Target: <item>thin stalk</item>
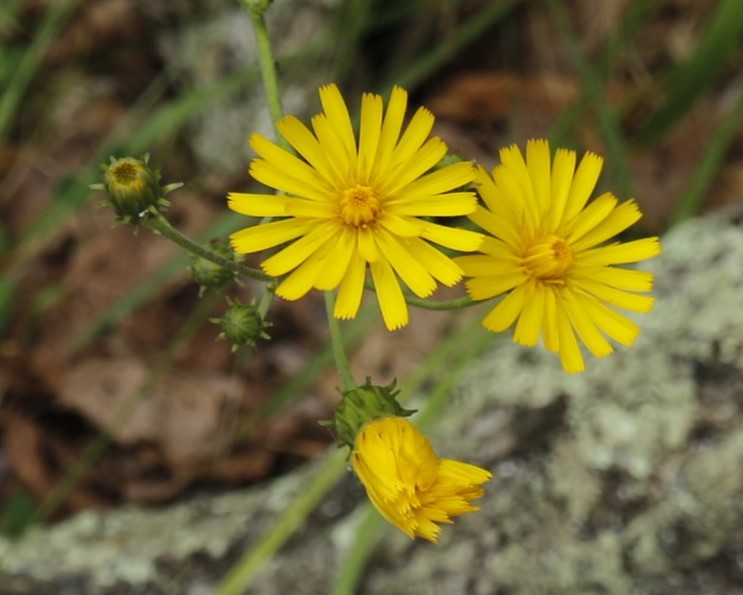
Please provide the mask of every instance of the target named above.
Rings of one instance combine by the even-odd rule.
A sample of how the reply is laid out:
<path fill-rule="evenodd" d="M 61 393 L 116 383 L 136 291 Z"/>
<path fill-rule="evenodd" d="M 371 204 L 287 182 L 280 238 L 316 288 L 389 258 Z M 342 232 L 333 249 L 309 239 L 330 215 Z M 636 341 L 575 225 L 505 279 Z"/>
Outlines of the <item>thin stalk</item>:
<path fill-rule="evenodd" d="M 250 6 L 246 1 L 242 3 L 250 18 L 254 33 L 257 47 L 260 67 L 268 107 L 277 141 L 284 148 L 291 151 L 291 147 L 279 132 L 277 125 L 284 115 L 279 87 L 275 60 L 265 19 L 265 11 Z"/>
<path fill-rule="evenodd" d="M 401 393 L 406 397 L 417 391 L 423 381 L 434 378 L 441 369 L 446 371 L 442 377 L 436 379 L 435 386 L 427 398 L 425 406 L 415 417 L 415 423 L 421 430 L 425 430 L 438 418 L 452 393 L 453 388 L 474 357 L 480 354 L 492 341 L 492 335 L 479 327 L 479 323 L 473 323 L 464 326 L 442 343 L 439 348 L 417 367 L 416 376 L 407 380 L 401 388 Z M 356 529 L 356 538 L 345 555 L 335 579 L 330 595 L 352 595 L 358 591 L 358 584 L 369 559 L 373 555 L 379 536 L 379 529 L 384 521 L 368 502 L 363 519 Z"/>
<path fill-rule="evenodd" d="M 247 553 L 231 570 L 215 591 L 215 595 L 241 595 L 253 580 L 255 576 L 279 549 L 296 531 L 319 502 L 338 480 L 347 467 L 346 452 L 337 450 L 321 463 L 318 473 L 284 511 L 271 528 Z"/>
<path fill-rule="evenodd" d="M 258 270 L 239 262 L 234 261 L 224 257 L 196 243 L 175 228 L 162 216 L 162 215 L 158 214 L 157 215 L 143 219 L 143 223 L 153 231 L 162 235 L 185 249 L 189 252 L 195 255 L 206 259 L 231 271 L 236 274 L 256 279 L 262 281 L 272 281 L 273 278 Z"/>
<path fill-rule="evenodd" d="M 326 290 L 325 297 L 326 311 L 332 346 L 336 367 L 344 390 L 352 390 L 357 386 L 352 374 L 342 338 L 339 321 L 334 317 L 333 313 L 335 301 L 335 293 Z"/>

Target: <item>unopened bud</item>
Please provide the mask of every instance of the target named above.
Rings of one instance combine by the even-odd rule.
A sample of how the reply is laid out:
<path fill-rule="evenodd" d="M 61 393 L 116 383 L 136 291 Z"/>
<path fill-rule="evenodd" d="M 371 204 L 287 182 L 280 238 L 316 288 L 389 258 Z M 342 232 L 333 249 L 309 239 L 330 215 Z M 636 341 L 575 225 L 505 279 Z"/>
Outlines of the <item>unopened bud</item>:
<path fill-rule="evenodd" d="M 264 321 L 255 304 L 243 304 L 238 301 L 227 298 L 228 308 L 224 315 L 220 318 L 210 320 L 222 327 L 222 332 L 218 335 L 219 339 L 228 341 L 233 344 L 232 350 L 236 351 L 238 347 L 246 345 L 253 347 L 258 338 L 270 339 L 270 337 L 264 330 L 271 324 Z"/>
<path fill-rule="evenodd" d="M 218 288 L 226 285 L 235 280 L 235 273 L 231 270 L 208 259 L 190 253 L 191 263 L 190 268 L 193 278 L 200 287 L 200 297 L 208 288 Z M 229 246 L 215 239 L 210 247 L 213 252 L 227 260 L 234 261 L 236 255 Z"/>
<path fill-rule="evenodd" d="M 395 390 L 396 381 L 385 387 L 371 384 L 371 379 L 367 378 L 365 384 L 359 387 L 343 392 L 341 401 L 335 409 L 334 416 L 330 422 L 326 424 L 331 426 L 342 445 L 346 445 L 352 448 L 357 434 L 363 425 L 373 420 L 388 416 L 408 417 L 413 414 L 416 410 L 407 410 L 401 407 L 396 398 L 399 391 Z"/>
<path fill-rule="evenodd" d="M 164 197 L 170 192 L 183 184 L 173 184 L 163 187 L 159 185 L 160 171 L 147 165 L 149 157 L 145 155 L 143 159 L 128 157 L 118 159 L 111 157 L 110 163 L 102 165 L 104 182 L 100 184 L 92 185 L 91 188 L 105 190 L 109 198 L 104 202 L 113 208 L 119 221 L 135 223 L 150 213 L 154 214 L 164 211 L 170 204 Z"/>

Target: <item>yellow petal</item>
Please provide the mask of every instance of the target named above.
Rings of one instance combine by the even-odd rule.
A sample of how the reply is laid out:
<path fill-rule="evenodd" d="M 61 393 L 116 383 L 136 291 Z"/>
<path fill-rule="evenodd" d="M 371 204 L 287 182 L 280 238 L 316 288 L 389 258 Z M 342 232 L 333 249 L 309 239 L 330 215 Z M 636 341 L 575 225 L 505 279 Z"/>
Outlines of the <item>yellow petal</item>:
<path fill-rule="evenodd" d="M 301 217 L 325 219 L 337 218 L 338 214 L 338 206 L 332 203 L 313 200 L 309 200 L 293 197 L 291 197 L 287 199 L 285 205 L 286 214 L 295 217 Z"/>
<path fill-rule="evenodd" d="M 446 227 L 426 221 L 422 221 L 422 228 L 421 237 L 448 248 L 464 252 L 469 252 L 478 250 L 483 240 L 482 234 L 463 229 Z"/>
<path fill-rule="evenodd" d="M 539 339 L 541 332 L 545 306 L 545 290 L 539 285 L 532 283 L 526 284 L 526 292 L 524 298 L 524 306 L 517 322 L 513 338 L 515 342 L 521 345 L 531 347 L 536 345 Z"/>
<path fill-rule="evenodd" d="M 384 259 L 380 259 L 370 265 L 379 304 L 385 324 L 388 330 L 396 330 L 408 324 L 408 309 L 400 286 L 390 264 Z"/>
<path fill-rule="evenodd" d="M 557 319 L 559 314 L 557 306 L 556 290 L 551 287 L 545 287 L 545 310 L 543 332 L 544 345 L 550 351 L 554 353 L 558 352 L 560 347 L 559 330 Z"/>
<path fill-rule="evenodd" d="M 327 243 L 328 248 L 327 253 L 323 254 L 323 259 L 318 265 L 323 273 L 316 278 L 314 286 L 317 290 L 327 291 L 335 289 L 340 283 L 344 277 L 348 269 L 351 259 L 355 252 L 355 238 L 353 233 L 346 229 L 337 235 L 335 240 Z"/>
<path fill-rule="evenodd" d="M 366 264 L 354 250 L 349 263 L 349 264 L 339 287 L 337 298 L 334 309 L 334 317 L 340 319 L 354 319 L 358 312 L 363 294 Z"/>
<path fill-rule="evenodd" d="M 421 264 L 413 258 L 405 245 L 386 232 L 380 231 L 375 236 L 382 253 L 397 274 L 416 296 L 423 298 L 430 296 L 436 290 L 436 282 Z"/>
<path fill-rule="evenodd" d="M 313 286 L 316 278 L 323 270 L 318 266 L 320 259 L 317 255 L 322 251 L 318 251 L 310 255 L 308 259 L 301 264 L 278 285 L 276 289 L 276 295 L 284 299 L 291 301 L 297 300 L 306 295 Z"/>
<path fill-rule="evenodd" d="M 565 149 L 558 149 L 553 160 L 550 185 L 551 193 L 551 205 L 549 215 L 549 224 L 548 231 L 552 231 L 556 229 L 563 219 L 563 216 L 568 199 L 575 168 L 576 152 Z"/>
<path fill-rule="evenodd" d="M 535 197 L 531 178 L 520 148 L 516 144 L 511 146 L 501 149 L 500 154 L 501 161 L 504 167 L 501 171 L 504 175 L 507 171 L 509 175 L 509 181 L 519 190 L 513 192 L 518 195 L 521 204 L 527 219 L 524 223 L 528 225 L 528 229 L 534 229 L 538 226 L 540 214 L 537 209 L 537 203 Z M 499 185 L 506 183 L 504 178 L 498 178 L 495 182 Z M 546 175 L 545 171 L 542 175 Z"/>
<path fill-rule="evenodd" d="M 572 246 L 574 242 L 579 241 L 583 236 L 597 227 L 611 214 L 618 202 L 616 198 L 610 193 L 605 193 L 596 199 L 565 226 L 566 234 L 566 239 Z"/>
<path fill-rule="evenodd" d="M 323 110 L 330 124 L 335 131 L 347 154 L 351 155 L 356 153 L 356 148 L 355 137 L 351 121 L 347 107 L 341 94 L 338 88 L 335 84 L 330 84 L 319 88 L 319 94 Z"/>
<path fill-rule="evenodd" d="M 585 370 L 584 360 L 569 318 L 568 314 L 559 302 L 556 320 L 557 320 L 559 339 L 559 356 L 564 370 L 568 373 L 579 373 Z"/>
<path fill-rule="evenodd" d="M 522 283 L 507 295 L 500 302 L 483 320 L 482 323 L 485 328 L 494 332 L 501 332 L 507 329 L 514 323 L 524 306 L 524 301 L 525 287 Z"/>
<path fill-rule="evenodd" d="M 394 171 L 382 170 L 380 166 L 374 169 L 379 175 L 381 181 L 383 173 L 385 176 L 384 181 L 379 187 L 380 194 L 392 196 L 406 190 L 406 186 L 421 176 L 441 161 L 446 154 L 447 150 L 446 146 L 440 138 L 436 137 L 428 140 L 411 158 L 404 166 L 399 166 Z"/>
<path fill-rule="evenodd" d="M 607 246 L 603 246 L 582 252 L 580 256 L 580 262 L 584 265 L 604 265 L 623 264 L 637 262 L 653 257 L 661 253 L 660 240 L 656 237 L 650 237 L 623 243 L 618 243 Z"/>
<path fill-rule="evenodd" d="M 655 300 L 652 296 L 640 295 L 620 290 L 587 278 L 576 279 L 576 285 L 585 291 L 590 293 L 605 302 L 614 306 L 635 312 L 648 312 L 652 309 Z"/>
<path fill-rule="evenodd" d="M 493 213 L 478 205 L 473 212 L 468 215 L 470 220 L 493 236 L 499 238 L 510 245 L 515 248 L 520 246 L 522 242 L 521 236 L 522 232 L 518 227 L 514 226 L 509 218 L 499 218 Z"/>
<path fill-rule="evenodd" d="M 445 194 L 420 196 L 411 198 L 405 197 L 386 204 L 386 208 L 398 215 L 406 215 L 422 217 L 459 216 L 469 214 L 475 210 L 477 203 L 476 195 L 470 192 L 453 192 Z"/>
<path fill-rule="evenodd" d="M 550 159 L 551 161 L 549 142 L 543 139 L 532 139 L 527 142 L 527 167 L 534 191 L 534 197 L 537 204 L 537 209 L 540 214 L 546 213 L 550 202 L 550 178 L 549 174 L 551 166 Z"/>
<path fill-rule="evenodd" d="M 322 190 L 327 189 L 327 183 L 318 172 L 296 156 L 263 137 L 257 133 L 253 133 L 250 138 L 250 146 L 263 159 L 256 160 L 259 162 L 264 161 L 271 166 L 270 171 L 277 170 L 286 174 L 290 172 L 292 178 L 311 188 Z M 267 182 L 261 182 L 272 187 L 279 188 L 272 183 L 273 177 Z M 251 165 L 251 173 L 256 170 Z M 259 175 L 263 175 L 259 169 Z"/>
<path fill-rule="evenodd" d="M 613 348 L 601 333 L 592 319 L 581 307 L 571 290 L 559 292 L 562 306 L 567 313 L 572 323 L 582 341 L 593 355 L 600 358 L 608 355 L 613 352 Z"/>
<path fill-rule="evenodd" d="M 362 95 L 361 117 L 358 161 L 358 174 L 362 180 L 368 180 L 371 174 L 375 161 L 382 123 L 383 105 L 381 96 L 368 93 Z"/>
<path fill-rule="evenodd" d="M 251 162 L 250 175 L 262 184 L 285 192 L 292 195 L 320 201 L 333 201 L 333 194 L 318 181 L 310 177 L 296 177 L 288 172 L 302 176 L 302 170 L 281 169 L 271 163 L 261 159 L 256 159 Z"/>
<path fill-rule="evenodd" d="M 233 192 L 228 194 L 228 207 L 232 210 L 238 213 L 254 217 L 278 217 L 287 215 L 285 208 L 287 197 L 284 195 L 277 195 L 242 193 Z"/>
<path fill-rule="evenodd" d="M 341 172 L 335 161 L 328 158 L 330 157 L 320 144 L 318 140 L 306 126 L 297 118 L 293 116 L 287 116 L 280 121 L 277 126 L 278 130 L 297 151 L 330 184 L 335 185 L 339 184 Z"/>
<path fill-rule="evenodd" d="M 369 229 L 360 228 L 356 231 L 358 246 L 358 251 L 360 255 L 365 261 L 370 263 L 378 261 L 379 254 L 375 236 Z"/>
<path fill-rule="evenodd" d="M 584 312 L 591 318 L 598 328 L 612 339 L 623 345 L 628 346 L 632 344 L 639 335 L 640 329 L 636 324 L 624 316 L 616 312 L 601 302 L 595 297 L 580 293 L 575 293 L 575 296 Z"/>
<path fill-rule="evenodd" d="M 352 173 L 352 168 L 355 167 L 356 160 L 356 156 L 355 152 L 349 152 L 338 131 L 329 120 L 325 114 L 321 114 L 314 116 L 311 120 L 313 129 L 322 150 L 327 156 L 329 162 L 333 164 L 334 168 L 337 172 L 341 185 Z"/>
<path fill-rule="evenodd" d="M 508 291 L 524 283 L 527 279 L 523 272 L 516 270 L 504 272 L 494 276 L 479 276 L 465 281 L 465 285 L 471 298 L 478 301 L 492 298 Z"/>
<path fill-rule="evenodd" d="M 400 192 L 399 199 L 403 201 L 428 196 L 444 193 L 462 186 L 472 181 L 475 175 L 475 170 L 470 162 L 460 162 L 445 167 L 423 176 L 410 183 Z M 402 187 L 396 177 L 388 189 L 383 189 L 385 193 L 392 194 Z"/>
<path fill-rule="evenodd" d="M 434 117 L 429 110 L 421 107 L 416 111 L 407 128 L 403 134 L 398 145 L 394 150 L 388 168 L 395 168 L 401 165 L 409 162 L 411 158 L 425 142 L 429 135 L 433 126 L 434 121 Z"/>
<path fill-rule="evenodd" d="M 313 229 L 314 225 L 306 220 L 300 220 L 290 219 L 263 224 L 241 230 L 231 234 L 230 239 L 232 245 L 237 253 L 251 253 L 256 252 L 279 245 L 303 235 Z"/>
<path fill-rule="evenodd" d="M 398 236 L 407 238 L 420 236 L 422 232 L 423 227 L 420 221 L 413 217 L 407 216 L 401 216 L 392 213 L 386 209 L 382 217 L 378 222 L 381 226 L 393 234 Z"/>
<path fill-rule="evenodd" d="M 601 172 L 603 164 L 603 159 L 594 153 L 590 152 L 586 152 L 581 161 L 573 178 L 563 216 L 563 220 L 568 221 L 579 214 L 584 207 L 595 187 Z"/>
<path fill-rule="evenodd" d="M 583 272 L 580 268 L 576 267 L 576 278 L 580 278 L 587 277 L 593 280 L 622 290 L 638 292 L 648 292 L 652 290 L 653 284 L 653 274 L 648 272 L 629 269 L 610 267 L 592 267 L 589 271 Z"/>
<path fill-rule="evenodd" d="M 578 241 L 573 243 L 573 250 L 580 251 L 592 247 L 613 237 L 628 228 L 635 223 L 641 218 L 642 214 L 634 200 L 628 200 L 616 207 L 610 215 L 593 229 L 591 230 Z"/>
<path fill-rule="evenodd" d="M 410 254 L 436 279 L 443 284 L 450 287 L 454 285 L 460 281 L 462 277 L 462 270 L 454 261 L 426 242 L 417 238 L 411 238 L 407 243 Z"/>
<path fill-rule="evenodd" d="M 378 174 L 387 170 L 391 162 L 393 151 L 398 141 L 407 105 L 407 92 L 403 89 L 396 86 L 392 91 L 382 126 L 377 152 L 375 169 L 375 173 Z"/>
<path fill-rule="evenodd" d="M 336 227 L 334 223 L 316 224 L 312 225 L 312 230 L 304 236 L 264 261 L 261 266 L 268 275 L 275 276 L 280 276 L 295 268 L 333 237 L 336 232 Z"/>

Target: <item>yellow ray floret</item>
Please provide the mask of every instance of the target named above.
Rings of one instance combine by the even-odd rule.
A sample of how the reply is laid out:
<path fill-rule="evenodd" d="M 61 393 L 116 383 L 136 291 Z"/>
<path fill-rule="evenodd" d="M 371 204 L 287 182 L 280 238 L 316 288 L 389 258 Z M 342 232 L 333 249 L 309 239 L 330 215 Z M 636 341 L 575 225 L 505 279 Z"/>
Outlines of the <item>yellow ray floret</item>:
<path fill-rule="evenodd" d="M 261 264 L 266 274 L 282 278 L 275 293 L 288 300 L 297 300 L 313 289 L 338 291 L 334 315 L 342 320 L 357 316 L 368 270 L 371 274 L 384 320 L 390 331 L 401 327 L 409 321 L 402 285 L 419 297 L 430 297 L 439 282 L 450 287 L 462 278 L 461 268 L 439 250 L 436 245 L 464 252 L 477 251 L 483 240 L 482 234 L 427 221 L 424 217 L 456 217 L 473 213 L 478 202 L 475 193 L 460 189 L 474 180 L 477 171 L 471 163 L 460 162 L 435 169 L 446 155 L 447 147 L 439 137 L 429 138 L 435 118 L 425 107 L 417 110 L 406 129 L 403 125 L 408 95 L 401 87 L 392 90 L 386 111 L 380 95 L 363 94 L 358 140 L 343 98 L 334 84 L 319 88 L 323 112 L 312 118 L 312 130 L 291 115 L 278 122 L 277 130 L 294 149 L 297 156 L 256 133 L 250 137 L 250 147 L 258 154 L 249 167 L 252 178 L 277 190 L 279 194 L 230 193 L 228 206 L 240 214 L 256 217 L 278 217 L 283 219 L 237 231 L 230 238 L 236 252 L 251 253 L 288 244 Z"/>
<path fill-rule="evenodd" d="M 501 162 L 489 176 L 482 168 L 477 174 L 476 183 L 484 204 L 473 211 L 468 217 L 487 233 L 479 254 L 457 257 L 455 261 L 469 278 L 465 283 L 471 298 L 481 300 L 504 296 L 483 320 L 483 327 L 499 333 L 515 325 L 514 342 L 532 347 L 542 339 L 547 349 L 558 354 L 566 372 L 582 372 L 585 368 L 581 343 L 596 357 L 608 356 L 614 350 L 607 338 L 623 345 L 631 345 L 639 334 L 638 326 L 613 308 L 646 313 L 654 306 L 654 298 L 643 294 L 652 290 L 652 275 L 646 272 L 619 268 L 615 265 L 639 262 L 661 253 L 659 240 L 655 237 L 625 242 L 605 243 L 638 221 L 642 215 L 634 199 L 621 203 L 609 192 L 589 202 L 601 171 L 603 160 L 593 153 L 586 153 L 578 165 L 575 152 L 560 148 L 551 160 L 548 141 L 532 140 L 527 143 L 526 160 L 517 146 L 501 150 Z"/>
<path fill-rule="evenodd" d="M 478 510 L 471 502 L 485 494 L 482 485 L 493 476 L 490 472 L 474 465 L 448 459 L 439 459 L 425 436 L 405 418 L 389 416 L 366 423 L 357 434 L 351 458 L 352 467 L 363 484 L 372 503 L 382 516 L 410 537 L 421 537 L 433 542 L 437 541 L 441 523 L 451 523 L 453 517 Z"/>

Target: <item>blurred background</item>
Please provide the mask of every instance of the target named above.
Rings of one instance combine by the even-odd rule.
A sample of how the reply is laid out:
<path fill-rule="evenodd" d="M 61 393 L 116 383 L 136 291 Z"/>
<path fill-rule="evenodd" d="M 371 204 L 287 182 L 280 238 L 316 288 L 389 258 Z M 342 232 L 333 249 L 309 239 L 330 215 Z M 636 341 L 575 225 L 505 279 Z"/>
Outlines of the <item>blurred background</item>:
<path fill-rule="evenodd" d="M 225 311 L 225 292 L 211 292 L 200 298 L 183 251 L 147 230 L 113 225 L 113 212 L 97 204 L 104 196 L 90 190 L 110 156 L 150 154 L 165 183 L 184 182 L 184 187 L 170 195 L 169 219 L 181 230 L 203 242 L 227 235 L 247 222 L 225 208 L 227 191 L 250 191 L 248 135 L 254 130 L 271 135 L 249 21 L 234 0 L 3 0 L 0 13 L 0 529 L 5 536 L 20 535 L 31 522 L 54 522 L 83 509 L 171 503 L 193 494 L 249 485 L 280 475 L 325 452 L 333 437 L 316 420 L 328 417 L 338 395 L 320 296 L 290 304 L 276 299 L 269 314 L 271 340 L 233 354 L 209 320 Z M 740 201 L 743 188 L 743 52 L 740 45 L 743 22 L 739 0 L 411 0 L 403 3 L 384 0 L 276 0 L 268 14 L 286 112 L 306 117 L 319 111 L 317 85 L 338 82 L 354 114 L 363 90 L 387 95 L 393 84 L 410 90 L 412 106 L 425 105 L 437 115 L 436 131 L 453 151 L 491 167 L 501 146 L 539 136 L 580 151 L 590 149 L 607 157 L 601 185 L 623 199 L 635 197 L 645 213 L 641 231 L 658 235 L 683 218 Z M 451 331 L 457 316 L 415 312 L 409 329 L 391 335 L 380 329 L 374 304 L 347 328 L 357 376 L 372 375 L 378 384 L 405 375 Z M 228 294 L 248 302 L 258 290 L 249 280 Z"/>

